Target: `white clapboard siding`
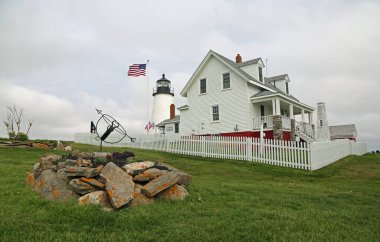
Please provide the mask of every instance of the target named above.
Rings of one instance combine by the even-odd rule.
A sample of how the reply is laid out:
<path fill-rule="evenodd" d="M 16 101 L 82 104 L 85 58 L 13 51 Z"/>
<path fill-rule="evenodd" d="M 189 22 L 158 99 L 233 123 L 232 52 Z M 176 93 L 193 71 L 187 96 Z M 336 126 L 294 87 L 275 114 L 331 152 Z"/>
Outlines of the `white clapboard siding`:
<path fill-rule="evenodd" d="M 316 170 L 334 162 L 349 155 L 361 155 L 367 152 L 366 144 L 348 140 L 339 140 L 324 142 L 317 142 L 309 144 L 304 142 L 289 141 L 265 139 L 261 140 L 257 138 L 245 137 L 200 136 L 190 135 L 170 134 L 172 135 L 153 134 L 155 135 L 137 135 L 134 144 L 127 138 L 123 139 L 120 143 L 116 144 L 103 143 L 104 146 L 127 147 L 168 152 L 179 154 L 205 157 L 226 159 L 243 160 L 293 168 L 308 170 Z M 99 145 L 100 143 L 95 134 L 75 134 L 75 142 L 94 145 Z M 119 140 L 120 136 L 110 136 L 110 140 Z"/>

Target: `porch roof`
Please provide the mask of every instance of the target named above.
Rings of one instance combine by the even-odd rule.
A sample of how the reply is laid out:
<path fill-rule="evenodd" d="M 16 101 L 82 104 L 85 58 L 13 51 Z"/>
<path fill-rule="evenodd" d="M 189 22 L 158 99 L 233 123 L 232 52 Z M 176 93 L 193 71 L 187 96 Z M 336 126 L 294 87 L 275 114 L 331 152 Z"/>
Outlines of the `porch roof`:
<path fill-rule="evenodd" d="M 303 109 L 309 112 L 312 112 L 316 109 L 312 107 L 301 102 L 293 96 L 284 94 L 280 92 L 279 92 L 262 91 L 258 93 L 252 96 L 251 95 L 251 99 L 252 103 L 257 103 L 261 102 L 268 101 L 276 97 L 280 98 L 281 102 L 286 102 L 284 103 L 292 104 L 296 107 Z"/>
<path fill-rule="evenodd" d="M 168 119 L 164 120 L 155 126 L 161 127 L 163 127 L 166 125 L 164 124 L 173 123 L 179 123 L 180 121 L 180 115 L 174 115 L 176 116 L 172 119 Z"/>

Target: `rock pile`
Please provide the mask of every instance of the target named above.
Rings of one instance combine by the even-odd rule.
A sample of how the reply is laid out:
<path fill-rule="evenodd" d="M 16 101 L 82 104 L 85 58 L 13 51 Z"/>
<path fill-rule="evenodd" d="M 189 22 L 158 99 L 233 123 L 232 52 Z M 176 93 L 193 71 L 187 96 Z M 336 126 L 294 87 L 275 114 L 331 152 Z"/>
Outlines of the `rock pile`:
<path fill-rule="evenodd" d="M 80 204 L 97 204 L 107 208 L 112 208 L 117 209 L 125 207 L 133 207 L 143 205 L 150 204 L 159 199 L 174 200 L 181 200 L 185 198 L 189 195 L 186 187 L 190 185 L 191 181 L 191 176 L 177 169 L 165 164 L 149 161 L 126 163 L 134 158 L 134 154 L 129 152 L 119 153 L 91 152 L 76 152 L 65 158 L 59 155 L 51 154 L 44 155 L 33 167 L 32 172 L 28 174 L 27 181 L 38 192 L 45 198 L 56 201 L 67 201 L 73 199 L 77 199 Z"/>

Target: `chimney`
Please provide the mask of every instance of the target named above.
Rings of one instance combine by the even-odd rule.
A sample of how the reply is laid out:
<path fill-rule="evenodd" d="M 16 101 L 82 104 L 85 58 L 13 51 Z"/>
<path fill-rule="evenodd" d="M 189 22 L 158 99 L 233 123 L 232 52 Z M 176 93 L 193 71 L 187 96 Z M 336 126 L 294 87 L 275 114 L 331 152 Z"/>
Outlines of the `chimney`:
<path fill-rule="evenodd" d="M 236 58 L 236 63 L 242 63 L 242 58 L 239 53 L 238 55 L 237 53 Z"/>
<path fill-rule="evenodd" d="M 170 106 L 170 119 L 173 119 L 175 116 L 175 106 L 176 105 L 172 104 Z"/>

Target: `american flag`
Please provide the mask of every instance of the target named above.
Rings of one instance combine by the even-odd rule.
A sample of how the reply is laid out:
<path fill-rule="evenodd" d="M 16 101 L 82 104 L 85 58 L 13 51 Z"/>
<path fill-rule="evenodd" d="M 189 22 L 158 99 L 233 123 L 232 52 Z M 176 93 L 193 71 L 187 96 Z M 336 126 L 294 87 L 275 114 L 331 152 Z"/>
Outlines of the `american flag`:
<path fill-rule="evenodd" d="M 129 67 L 128 76 L 132 76 L 136 77 L 141 76 L 145 76 L 146 74 L 146 64 L 134 64 L 130 66 Z"/>

